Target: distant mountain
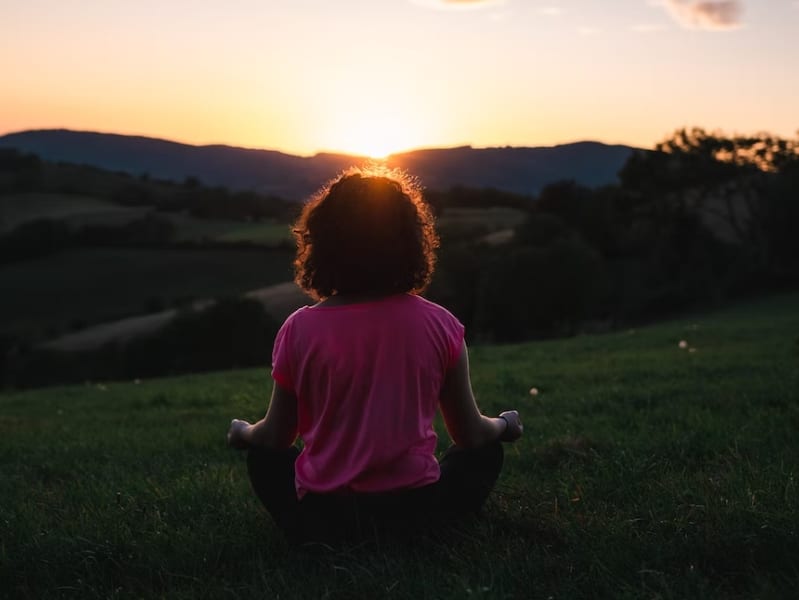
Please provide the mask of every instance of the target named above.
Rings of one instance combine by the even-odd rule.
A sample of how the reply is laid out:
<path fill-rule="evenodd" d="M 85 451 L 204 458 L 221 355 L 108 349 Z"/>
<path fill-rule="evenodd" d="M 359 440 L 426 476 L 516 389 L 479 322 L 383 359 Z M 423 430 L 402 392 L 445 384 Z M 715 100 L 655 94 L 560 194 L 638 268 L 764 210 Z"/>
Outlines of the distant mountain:
<path fill-rule="evenodd" d="M 419 177 L 427 188 L 445 189 L 455 185 L 462 185 L 466 187 L 490 187 L 522 194 L 537 194 L 546 184 L 565 179 L 572 179 L 583 185 L 594 187 L 616 182 L 618 173 L 635 148 L 619 145 L 608 145 L 596 142 L 580 142 L 549 147 L 509 147 L 476 149 L 469 147 L 423 150 L 394 155 L 389 160 L 390 165 L 400 167 Z"/>
<path fill-rule="evenodd" d="M 253 189 L 294 200 L 301 200 L 343 169 L 370 161 L 365 157 L 325 153 L 304 157 L 268 150 L 248 149 L 221 145 L 195 146 L 146 137 L 64 130 L 35 130 L 0 136 L 0 147 L 12 147 L 35 154 L 46 160 L 93 165 L 104 169 L 179 181 L 192 176 L 209 185 L 220 185 L 236 189 Z M 490 187 L 522 194 L 537 194 L 547 183 L 568 178 L 591 187 L 615 182 L 618 172 L 635 148 L 592 142 L 581 142 L 550 147 L 456 148 L 418 150 L 389 156 L 388 165 L 403 168 L 419 178 L 426 188 L 447 189 L 456 185 L 471 187 Z"/>

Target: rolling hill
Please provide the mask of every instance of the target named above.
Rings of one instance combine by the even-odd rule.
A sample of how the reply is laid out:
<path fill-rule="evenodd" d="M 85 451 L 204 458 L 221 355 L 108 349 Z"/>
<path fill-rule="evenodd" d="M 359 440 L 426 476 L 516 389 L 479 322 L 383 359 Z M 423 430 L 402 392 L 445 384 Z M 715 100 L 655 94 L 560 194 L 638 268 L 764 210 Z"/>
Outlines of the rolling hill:
<path fill-rule="evenodd" d="M 144 137 L 64 130 L 38 130 L 21 132 L 0 136 L 0 147 L 14 148 L 35 154 L 46 160 L 86 164 L 110 170 L 180 181 L 188 177 L 196 177 L 205 184 L 220 185 L 236 189 L 252 189 L 294 200 L 301 200 L 338 172 L 350 166 L 369 162 L 368 158 L 339 154 L 321 153 L 308 158 L 270 150 L 250 149 L 219 145 L 197 146 Z M 592 187 L 615 182 L 617 173 L 634 149 L 628 146 L 603 144 L 596 142 L 581 142 L 550 147 L 455 148 L 419 150 L 392 155 L 387 160 L 388 165 L 405 169 L 417 176 L 426 188 L 447 189 L 453 186 L 490 187 L 522 194 L 536 194 L 549 182 L 567 179 Z"/>

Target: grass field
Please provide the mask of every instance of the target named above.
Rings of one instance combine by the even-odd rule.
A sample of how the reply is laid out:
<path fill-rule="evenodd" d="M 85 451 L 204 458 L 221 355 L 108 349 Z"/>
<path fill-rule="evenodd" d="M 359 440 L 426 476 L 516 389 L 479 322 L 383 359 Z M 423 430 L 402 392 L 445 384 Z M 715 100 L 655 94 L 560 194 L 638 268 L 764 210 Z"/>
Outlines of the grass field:
<path fill-rule="evenodd" d="M 0 330 L 12 330 L 40 336 L 53 329 L 62 333 L 76 321 L 91 324 L 143 313 L 155 301 L 167 307 L 182 299 L 238 295 L 248 291 L 292 279 L 291 260 L 292 252 L 279 250 L 213 249 L 102 248 L 68 251 L 47 257 L 0 266 L 0 279 L 5 289 L 0 298 Z"/>
<path fill-rule="evenodd" d="M 288 223 L 268 222 L 254 223 L 241 225 L 237 228 L 223 234 L 216 239 L 219 241 L 236 242 L 247 241 L 263 245 L 272 246 L 282 242 L 293 242 L 293 237 L 291 233 L 291 227 Z"/>
<path fill-rule="evenodd" d="M 391 543 L 344 548 L 291 548 L 282 540 L 249 491 L 242 455 L 225 447 L 224 436 L 231 416 L 254 419 L 262 415 L 270 385 L 267 369 L 128 383 L 110 383 L 0 395 L 0 597 L 163 598 L 795 598 L 799 587 L 799 295 L 788 295 L 746 304 L 719 313 L 696 315 L 639 330 L 540 343 L 471 349 L 474 385 L 482 409 L 489 413 L 516 406 L 526 422 L 525 437 L 507 448 L 505 470 L 481 520 L 463 525 L 447 542 L 422 537 L 409 546 Z"/>
<path fill-rule="evenodd" d="M 525 220 L 527 214 L 520 210 L 508 207 L 495 206 L 486 208 L 464 207 L 452 207 L 446 208 L 437 220 L 436 226 L 442 238 L 447 240 L 464 239 L 472 240 L 476 238 L 486 239 L 489 243 L 501 242 L 511 237 L 513 230 Z"/>
<path fill-rule="evenodd" d="M 192 241 L 199 242 L 207 240 L 217 242 L 249 242 L 265 246 L 274 246 L 283 242 L 288 242 L 292 240 L 289 224 L 270 220 L 249 222 L 243 221 L 198 218 L 183 214 L 165 213 L 153 213 L 170 221 L 176 226 L 176 236 L 178 241 Z"/>
<path fill-rule="evenodd" d="M 96 197 L 51 193 L 18 193 L 14 194 L 0 194 L 0 234 L 6 233 L 27 222 L 39 219 L 61 220 L 75 230 L 85 226 L 108 226 L 119 227 L 150 214 L 172 222 L 176 228 L 176 240 L 181 241 L 208 241 L 250 242 L 270 246 L 292 239 L 289 224 L 274 221 L 254 222 L 232 220 L 199 218 L 180 213 L 158 211 L 149 206 L 124 206 Z"/>

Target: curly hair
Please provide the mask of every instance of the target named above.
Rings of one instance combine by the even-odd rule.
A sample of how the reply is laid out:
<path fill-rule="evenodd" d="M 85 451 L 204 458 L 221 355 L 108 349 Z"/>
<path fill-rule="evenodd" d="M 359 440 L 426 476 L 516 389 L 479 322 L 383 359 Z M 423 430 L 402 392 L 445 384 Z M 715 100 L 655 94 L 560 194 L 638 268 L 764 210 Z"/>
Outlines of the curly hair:
<path fill-rule="evenodd" d="M 435 250 L 439 244 L 432 214 L 417 185 L 410 177 L 399 171 L 375 167 L 349 170 L 318 191 L 306 204 L 292 231 L 298 244 L 295 262 L 295 282 L 312 297 L 321 299 L 344 293 L 392 294 L 397 293 L 422 293 L 430 283 L 435 263 Z"/>

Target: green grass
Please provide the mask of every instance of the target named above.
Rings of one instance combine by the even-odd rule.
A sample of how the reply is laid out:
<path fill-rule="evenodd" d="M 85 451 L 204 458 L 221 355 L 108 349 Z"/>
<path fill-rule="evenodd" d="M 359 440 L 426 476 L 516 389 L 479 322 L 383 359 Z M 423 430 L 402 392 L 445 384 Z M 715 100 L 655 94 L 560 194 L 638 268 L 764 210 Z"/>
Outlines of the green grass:
<path fill-rule="evenodd" d="M 143 313 L 154 300 L 167 307 L 180 300 L 235 295 L 254 289 L 291 280 L 291 252 L 278 250 L 198 249 L 97 248 L 68 251 L 34 260 L 24 261 L 0 266 L 0 277 L 4 291 L 0 296 L 0 331 L 16 331 L 40 337 L 50 329 L 63 332 L 76 320 L 91 324 Z"/>
<path fill-rule="evenodd" d="M 272 246 L 282 242 L 289 242 L 293 240 L 291 232 L 291 227 L 288 223 L 268 222 L 258 223 L 240 224 L 235 228 L 217 237 L 217 241 L 230 242 L 239 242 L 246 241 L 269 246 Z"/>
<path fill-rule="evenodd" d="M 284 242 L 290 242 L 292 238 L 289 224 L 270 220 L 249 222 L 243 221 L 200 218 L 182 214 L 156 213 L 157 217 L 170 220 L 177 228 L 177 240 L 182 241 L 194 241 L 199 242 L 208 240 L 218 242 L 247 242 L 272 247 Z"/>
<path fill-rule="evenodd" d="M 111 383 L 0 395 L 0 590 L 11 597 L 326 598 L 793 598 L 799 588 L 799 443 L 799 295 L 787 295 L 632 331 L 547 342 L 471 349 L 474 387 L 485 413 L 518 407 L 526 423 L 525 437 L 507 448 L 505 470 L 483 518 L 460 529 L 446 542 L 422 537 L 409 546 L 394 544 L 311 550 L 287 547 L 248 489 L 242 455 L 223 446 L 230 417 L 258 418 L 263 412 L 270 385 L 266 369 L 130 383 Z M 677 347 L 683 339 L 694 352 Z"/>

